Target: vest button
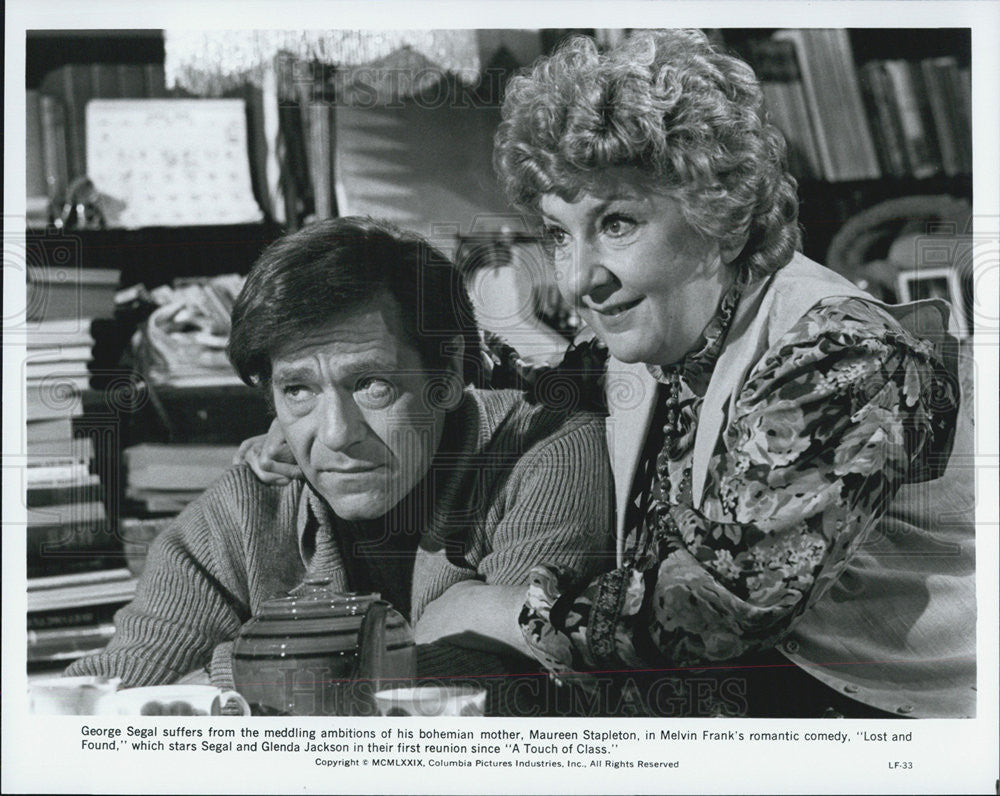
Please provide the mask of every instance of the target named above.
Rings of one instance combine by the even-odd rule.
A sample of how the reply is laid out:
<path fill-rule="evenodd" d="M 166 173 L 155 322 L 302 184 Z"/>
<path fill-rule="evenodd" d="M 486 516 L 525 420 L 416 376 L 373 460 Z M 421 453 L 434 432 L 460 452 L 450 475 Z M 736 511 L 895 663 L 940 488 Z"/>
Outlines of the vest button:
<path fill-rule="evenodd" d="M 910 713 L 914 710 L 914 706 L 907 704 L 901 706 L 897 708 L 897 712 L 901 714 L 906 714 Z"/>
<path fill-rule="evenodd" d="M 855 685 L 844 685 L 844 691 L 851 694 L 859 692 L 859 687 Z"/>

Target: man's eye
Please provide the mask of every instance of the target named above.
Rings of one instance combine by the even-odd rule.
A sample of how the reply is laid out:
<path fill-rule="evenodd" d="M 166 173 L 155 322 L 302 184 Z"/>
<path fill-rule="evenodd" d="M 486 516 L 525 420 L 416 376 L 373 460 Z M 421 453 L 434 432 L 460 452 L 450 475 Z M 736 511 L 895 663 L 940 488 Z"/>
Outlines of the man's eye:
<path fill-rule="evenodd" d="M 281 390 L 284 397 L 289 401 L 293 403 L 301 403 L 311 398 L 313 393 L 306 385 L 292 384 L 282 386 Z"/>
<path fill-rule="evenodd" d="M 565 231 L 558 227 L 552 226 L 545 227 L 545 238 L 552 246 L 561 247 L 567 244 L 568 236 Z"/>
<path fill-rule="evenodd" d="M 627 216 L 619 214 L 612 214 L 605 218 L 602 225 L 605 232 L 613 237 L 621 237 L 630 233 L 636 227 L 636 222 Z"/>
<path fill-rule="evenodd" d="M 358 382 L 355 388 L 355 395 L 359 404 L 370 409 L 381 409 L 386 408 L 395 402 L 397 395 L 395 387 L 387 380 L 375 377 L 366 377 Z"/>

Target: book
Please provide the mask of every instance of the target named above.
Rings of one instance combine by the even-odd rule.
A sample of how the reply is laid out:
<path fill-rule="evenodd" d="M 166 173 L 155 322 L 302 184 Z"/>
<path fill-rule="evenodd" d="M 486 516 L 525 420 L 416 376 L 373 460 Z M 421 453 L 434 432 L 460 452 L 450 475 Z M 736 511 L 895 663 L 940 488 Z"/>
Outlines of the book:
<path fill-rule="evenodd" d="M 793 42 L 767 39 L 763 40 L 751 40 L 748 57 L 760 80 L 770 121 L 778 127 L 786 138 L 789 170 L 798 177 L 817 178 L 823 174 L 803 89 L 801 77 Z"/>
<path fill-rule="evenodd" d="M 29 631 L 34 630 L 41 631 L 48 630 L 73 628 L 112 622 L 114 613 L 127 601 L 118 599 L 114 599 L 109 602 L 87 605 L 72 605 L 60 608 L 27 612 L 27 626 Z M 86 576 L 100 573 L 82 573 Z M 68 577 L 78 577 L 78 575 L 71 575 Z"/>
<path fill-rule="evenodd" d="M 58 457 L 61 461 L 86 463 L 92 461 L 95 455 L 93 438 L 89 436 L 69 436 L 64 438 L 43 440 L 33 440 L 29 431 L 33 421 L 28 424 L 29 432 L 27 439 L 27 451 L 29 455 L 29 462 L 49 460 L 53 457 Z M 58 420 L 63 418 L 54 418 Z"/>
<path fill-rule="evenodd" d="M 29 363 L 45 363 L 56 362 L 60 363 L 81 362 L 86 363 L 90 361 L 94 347 L 86 342 L 81 344 L 54 346 L 48 348 L 34 347 L 29 352 Z"/>
<path fill-rule="evenodd" d="M 136 580 L 125 567 L 91 572 L 39 577 L 29 579 L 27 586 L 27 609 L 29 613 L 130 601 L 135 595 Z"/>
<path fill-rule="evenodd" d="M 40 92 L 33 90 L 26 90 L 26 149 L 25 153 L 26 163 L 26 190 L 28 226 L 44 226 L 48 220 L 48 209 L 49 199 L 44 151 L 42 113 Z"/>
<path fill-rule="evenodd" d="M 878 154 L 884 171 L 888 176 L 903 177 L 911 173 L 904 146 L 899 112 L 894 95 L 890 87 L 882 62 L 874 61 L 864 65 L 860 72 L 860 82 L 863 97 L 871 120 Z"/>
<path fill-rule="evenodd" d="M 48 349 L 59 346 L 93 345 L 94 341 L 90 333 L 91 320 L 77 316 L 67 316 L 56 318 L 47 318 L 40 315 L 27 324 L 25 345 L 29 350 L 41 348 Z M 36 284 L 40 286 L 45 284 L 45 278 L 40 269 L 38 271 L 39 280 Z M 32 281 L 28 281 L 29 302 L 31 298 Z"/>
<path fill-rule="evenodd" d="M 67 383 L 60 380 L 40 380 L 26 383 L 26 408 L 28 421 L 51 419 L 82 415 L 82 386 L 77 383 Z"/>
<path fill-rule="evenodd" d="M 50 419 L 27 422 L 26 437 L 30 453 L 32 444 L 42 444 L 52 442 L 64 442 L 73 438 L 72 418 L 68 417 L 60 417 Z"/>
<path fill-rule="evenodd" d="M 98 497 L 88 501 L 73 499 L 69 502 L 56 504 L 43 504 L 39 506 L 28 506 L 27 519 L 29 529 L 54 527 L 58 526 L 78 528 L 84 527 L 101 528 L 105 527 L 107 517 L 103 504 Z M 69 485 L 65 491 L 71 497 L 80 491 Z M 53 495 L 57 491 L 53 488 L 46 491 Z M 35 487 L 28 492 L 36 491 L 39 487 Z"/>
<path fill-rule="evenodd" d="M 193 492 L 205 489 L 222 475 L 230 466 L 239 446 L 223 445 L 176 445 L 147 443 L 129 447 L 124 452 L 124 461 L 127 474 L 127 484 L 129 489 L 156 492 Z"/>
<path fill-rule="evenodd" d="M 772 35 L 775 40 L 793 43 L 808 109 L 824 175 L 830 181 L 854 180 L 878 178 L 881 174 L 875 147 L 864 111 L 847 30 L 810 29 L 806 30 L 781 30 Z"/>
<path fill-rule="evenodd" d="M 117 269 L 80 268 L 74 262 L 61 267 L 28 266 L 28 321 L 55 321 L 61 319 L 74 320 L 87 327 L 86 337 L 89 341 L 89 319 L 102 316 L 111 316 L 114 311 L 114 298 L 121 276 Z M 73 341 L 77 345 L 84 343 L 80 337 Z"/>
<path fill-rule="evenodd" d="M 37 463 L 29 458 L 29 462 L 26 472 L 26 481 L 29 488 L 36 487 L 64 486 L 71 485 L 84 486 L 94 483 L 96 478 L 99 483 L 99 476 L 90 472 L 88 463 L 72 459 L 43 457 Z"/>
<path fill-rule="evenodd" d="M 69 161 L 65 109 L 60 99 L 44 94 L 41 98 L 42 120 L 42 136 L 47 196 L 54 201 L 62 200 L 69 183 Z"/>
<path fill-rule="evenodd" d="M 81 482 L 72 482 L 64 484 L 49 484 L 43 485 L 36 483 L 29 486 L 26 495 L 26 504 L 29 509 L 40 508 L 48 510 L 59 510 L 59 506 L 72 505 L 83 505 L 100 502 L 103 496 L 99 479 Z M 100 510 L 103 516 L 103 503 Z M 29 512 L 29 523 L 32 517 Z"/>
<path fill-rule="evenodd" d="M 925 98 L 930 110 L 930 120 L 934 128 L 944 173 L 952 177 L 962 172 L 962 166 L 958 140 L 961 134 L 956 131 L 953 121 L 955 115 L 953 107 L 949 105 L 948 89 L 944 84 L 943 78 L 935 59 L 925 59 L 919 63 L 921 82 L 925 91 Z M 938 59 L 946 61 L 955 59 Z"/>
<path fill-rule="evenodd" d="M 918 179 L 932 176 L 940 171 L 941 166 L 933 141 L 928 134 L 910 67 L 905 60 L 888 60 L 883 62 L 883 67 L 899 113 L 902 142 L 909 165 L 910 174 Z"/>
<path fill-rule="evenodd" d="M 32 663 L 68 661 L 101 651 L 114 635 L 115 629 L 113 622 L 103 622 L 94 625 L 43 630 L 28 630 L 27 635 L 27 662 Z"/>

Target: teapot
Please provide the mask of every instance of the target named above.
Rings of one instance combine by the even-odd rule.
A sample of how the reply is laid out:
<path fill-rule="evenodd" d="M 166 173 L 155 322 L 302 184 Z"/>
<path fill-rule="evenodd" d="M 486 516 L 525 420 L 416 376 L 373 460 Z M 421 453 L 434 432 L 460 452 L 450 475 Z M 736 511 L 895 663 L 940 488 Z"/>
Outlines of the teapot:
<path fill-rule="evenodd" d="M 327 716 L 332 715 L 378 715 L 374 694 L 385 686 L 410 685 L 416 674 L 416 658 L 413 632 L 403 616 L 382 599 L 379 593 L 344 593 L 331 590 L 328 580 L 307 580 L 287 595 L 264 602 L 258 614 L 242 627 L 234 645 L 233 672 L 237 691 L 246 699 L 255 715 Z"/>

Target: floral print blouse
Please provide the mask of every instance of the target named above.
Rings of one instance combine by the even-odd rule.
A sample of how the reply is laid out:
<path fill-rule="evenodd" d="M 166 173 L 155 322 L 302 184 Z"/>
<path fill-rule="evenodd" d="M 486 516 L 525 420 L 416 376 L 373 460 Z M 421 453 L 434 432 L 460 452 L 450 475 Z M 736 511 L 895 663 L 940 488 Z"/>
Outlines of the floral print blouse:
<path fill-rule="evenodd" d="M 654 419 L 630 507 L 624 566 L 584 583 L 572 572 L 556 566 L 535 566 L 520 623 L 527 642 L 539 660 L 553 673 L 659 666 L 689 666 L 732 659 L 776 645 L 796 619 L 839 578 L 849 559 L 902 483 L 915 479 L 930 450 L 950 444 L 959 399 L 957 386 L 938 361 L 930 344 L 906 333 L 877 306 L 862 299 L 832 299 L 816 305 L 758 362 L 743 387 L 711 464 L 701 507 L 694 507 L 691 494 L 692 448 L 702 400 L 741 292 L 738 283 L 725 297 L 695 350 L 669 369 L 650 369 L 666 397 L 666 384 L 673 382 L 679 419 L 664 449 L 664 399 Z"/>

